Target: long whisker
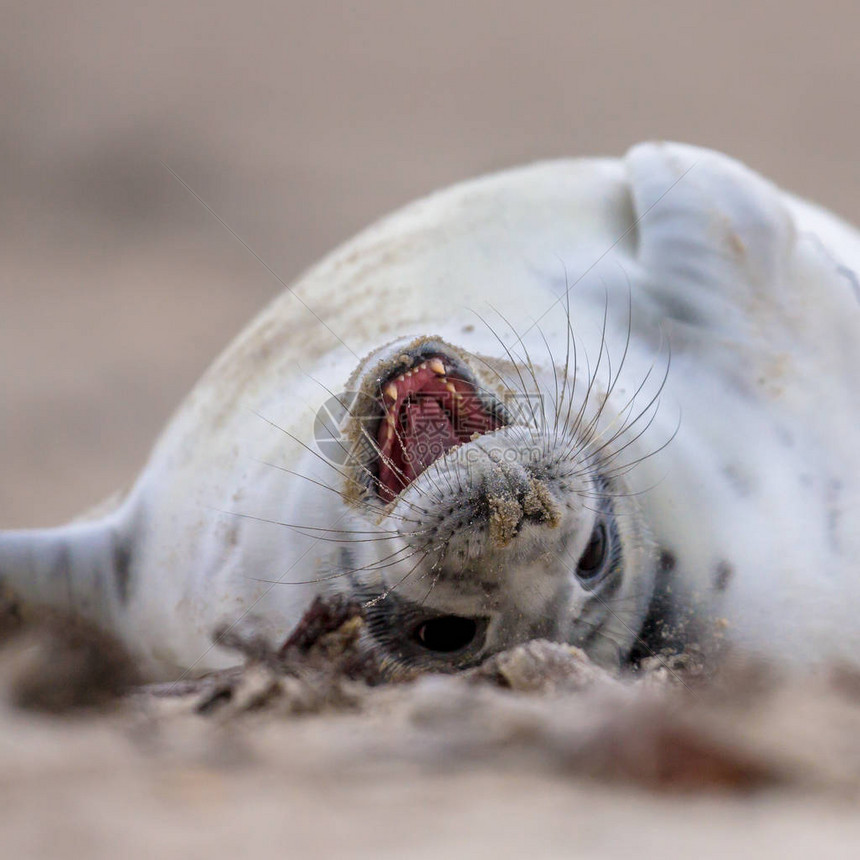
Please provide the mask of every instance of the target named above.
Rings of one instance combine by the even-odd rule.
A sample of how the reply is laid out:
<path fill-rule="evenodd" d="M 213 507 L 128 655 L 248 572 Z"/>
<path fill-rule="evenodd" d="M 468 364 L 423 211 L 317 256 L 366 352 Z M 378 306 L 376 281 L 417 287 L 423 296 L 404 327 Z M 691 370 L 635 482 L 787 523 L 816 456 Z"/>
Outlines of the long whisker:
<path fill-rule="evenodd" d="M 305 532 L 317 532 L 342 535 L 371 535 L 375 537 L 349 540 L 356 543 L 389 540 L 391 535 L 404 536 L 419 535 L 425 533 L 424 529 L 414 532 L 402 532 L 397 529 L 377 529 L 373 530 L 337 529 L 289 523 L 284 521 L 262 517 L 241 512 L 231 511 L 215 508 L 209 509 L 222 514 L 238 518 L 284 527 L 305 536 L 317 538 L 323 540 L 327 539 L 316 535 L 309 535 Z"/>
<path fill-rule="evenodd" d="M 418 567 L 426 556 L 424 552 L 414 566 L 399 580 L 384 590 L 381 594 L 365 603 L 363 607 L 368 608 L 374 606 L 383 601 L 398 587 L 410 577 Z"/>
<path fill-rule="evenodd" d="M 342 498 L 342 490 L 290 469 L 279 464 L 264 460 L 255 460 L 261 464 L 306 481 L 330 492 Z M 417 524 L 419 521 L 390 510 L 383 513 L 378 507 L 364 500 L 358 500 L 352 503 L 357 505 L 371 515 L 378 517 L 383 514 L 386 519 L 394 519 L 408 523 Z M 413 505 L 413 510 L 426 515 L 427 511 Z"/>

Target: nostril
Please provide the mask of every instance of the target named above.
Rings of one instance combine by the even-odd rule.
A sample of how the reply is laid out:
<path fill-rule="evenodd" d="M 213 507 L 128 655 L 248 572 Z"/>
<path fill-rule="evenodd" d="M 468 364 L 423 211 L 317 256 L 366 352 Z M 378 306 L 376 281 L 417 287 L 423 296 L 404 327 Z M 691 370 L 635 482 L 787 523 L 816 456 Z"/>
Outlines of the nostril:
<path fill-rule="evenodd" d="M 516 499 L 508 496 L 489 496 L 487 500 L 489 511 L 489 534 L 492 544 L 497 547 L 505 547 L 515 538 L 520 528 L 523 518 L 522 507 Z"/>
<path fill-rule="evenodd" d="M 522 505 L 524 517 L 539 523 L 545 524 L 552 528 L 559 526 L 561 515 L 561 511 L 556 501 L 544 483 L 532 478 L 528 490 L 522 500 Z"/>
<path fill-rule="evenodd" d="M 511 484 L 501 487 L 497 484 L 487 491 L 486 499 L 489 511 L 489 529 L 491 541 L 498 547 L 505 547 L 516 537 L 524 521 L 528 521 L 554 528 L 560 524 L 561 512 L 557 503 L 545 485 L 528 475 L 526 479 L 515 486 Z"/>

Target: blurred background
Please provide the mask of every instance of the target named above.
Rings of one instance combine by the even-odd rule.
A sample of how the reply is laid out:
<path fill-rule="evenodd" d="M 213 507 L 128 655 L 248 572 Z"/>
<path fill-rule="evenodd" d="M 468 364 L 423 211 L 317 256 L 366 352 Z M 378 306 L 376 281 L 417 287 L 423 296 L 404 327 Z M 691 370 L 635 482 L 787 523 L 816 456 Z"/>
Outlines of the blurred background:
<path fill-rule="evenodd" d="M 482 0 L 311 2 L 108 3 L 97 0 L 5 0 L 0 12 L 0 527 L 52 524 L 79 512 L 132 480 L 168 415 L 213 357 L 281 286 L 166 169 L 167 165 L 286 282 L 370 221 L 417 196 L 471 175 L 546 157 L 620 153 L 644 138 L 679 139 L 728 151 L 785 186 L 860 222 L 858 131 L 860 5 L 853 2 L 669 2 L 645 3 Z"/>

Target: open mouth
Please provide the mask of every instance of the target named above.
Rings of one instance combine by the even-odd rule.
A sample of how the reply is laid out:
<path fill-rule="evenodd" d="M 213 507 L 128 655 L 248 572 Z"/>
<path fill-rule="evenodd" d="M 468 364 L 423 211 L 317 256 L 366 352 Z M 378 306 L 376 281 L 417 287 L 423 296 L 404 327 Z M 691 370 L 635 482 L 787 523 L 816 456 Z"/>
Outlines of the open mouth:
<path fill-rule="evenodd" d="M 383 412 L 376 435 L 378 455 L 378 496 L 389 503 L 435 461 L 457 446 L 500 427 L 505 423 L 486 397 L 481 397 L 470 374 L 442 354 L 425 355 L 411 368 L 389 378 L 380 383 Z"/>

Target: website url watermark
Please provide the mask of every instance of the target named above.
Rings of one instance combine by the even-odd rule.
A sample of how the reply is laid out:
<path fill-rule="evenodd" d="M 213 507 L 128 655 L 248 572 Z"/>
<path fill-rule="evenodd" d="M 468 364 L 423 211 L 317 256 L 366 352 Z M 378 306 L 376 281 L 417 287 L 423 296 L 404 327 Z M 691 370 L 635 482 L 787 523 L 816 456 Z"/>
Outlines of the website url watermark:
<path fill-rule="evenodd" d="M 476 403 L 472 405 L 462 397 L 457 409 L 443 409 L 437 396 L 420 392 L 410 394 L 408 406 L 401 406 L 396 414 L 387 410 L 383 401 L 359 391 L 347 391 L 329 398 L 316 413 L 313 429 L 313 438 L 317 451 L 335 465 L 345 465 L 352 457 L 356 426 L 364 427 L 379 438 L 380 422 L 391 422 L 390 434 L 409 455 L 427 464 L 446 453 L 456 444 L 467 442 L 487 431 L 487 406 L 474 396 Z M 543 428 L 545 421 L 543 398 L 538 394 L 511 393 L 499 398 L 493 421 L 495 426 L 517 426 L 538 430 Z"/>

